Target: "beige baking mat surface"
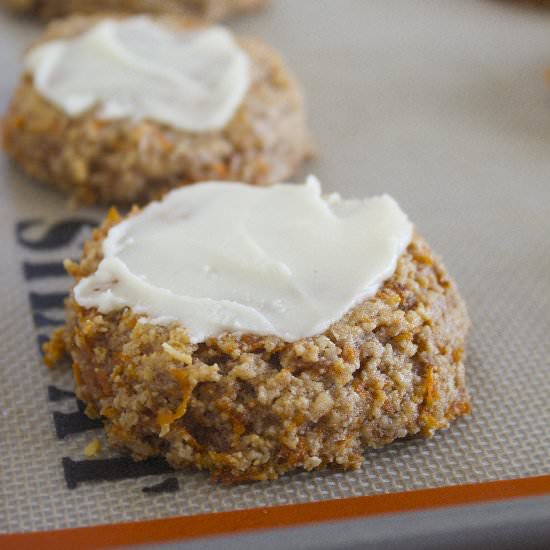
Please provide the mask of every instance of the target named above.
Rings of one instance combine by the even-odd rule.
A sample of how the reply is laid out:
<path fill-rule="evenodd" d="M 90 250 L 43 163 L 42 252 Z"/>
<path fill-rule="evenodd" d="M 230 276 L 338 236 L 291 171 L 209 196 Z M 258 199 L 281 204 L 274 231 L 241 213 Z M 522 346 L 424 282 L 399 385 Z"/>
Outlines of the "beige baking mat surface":
<path fill-rule="evenodd" d="M 240 30 L 262 36 L 280 48 L 303 82 L 308 96 L 310 116 L 321 156 L 307 168 L 319 175 L 326 189 L 355 197 L 387 191 L 393 195 L 445 260 L 468 303 L 473 322 L 467 364 L 474 414 L 431 439 L 398 443 L 386 449 L 367 452 L 364 467 L 356 472 L 297 473 L 278 480 L 230 487 L 212 484 L 205 473 L 162 473 L 162 464 L 147 464 L 140 473 L 129 464 L 84 462 L 83 447 L 102 432 L 84 423 L 74 398 L 58 391 L 73 389 L 68 372 L 48 370 L 42 366 L 37 342 L 62 318 L 60 304 L 68 283 L 59 268 L 64 257 L 76 257 L 90 220 L 99 220 L 102 211 L 70 211 L 61 195 L 32 183 L 2 158 L 0 162 L 0 227 L 1 233 L 0 290 L 0 530 L 9 532 L 51 529 L 382 493 L 550 473 L 550 84 L 544 80 L 545 67 L 550 64 L 550 14 L 490 0 L 374 0 L 274 0 L 271 11 L 231 23 Z M 4 109 L 19 72 L 20 52 L 40 27 L 0 13 L 0 107 Z M 135 479 L 93 481 L 108 471 L 115 477 L 135 473 Z M 142 491 L 163 482 L 164 492 Z M 114 457 L 105 450 L 98 459 Z"/>

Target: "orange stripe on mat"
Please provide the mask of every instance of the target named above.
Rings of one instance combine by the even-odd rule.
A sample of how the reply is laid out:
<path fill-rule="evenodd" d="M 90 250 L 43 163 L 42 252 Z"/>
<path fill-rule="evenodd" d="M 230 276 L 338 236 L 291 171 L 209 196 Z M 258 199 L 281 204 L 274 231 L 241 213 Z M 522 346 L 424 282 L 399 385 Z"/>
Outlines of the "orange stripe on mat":
<path fill-rule="evenodd" d="M 0 535 L 0 546 L 4 549 L 56 548 L 60 550 L 87 549 L 99 549 L 123 545 L 155 543 L 206 536 L 229 534 L 261 529 L 287 527 L 327 521 L 359 518 L 392 513 L 432 509 L 460 505 L 491 502 L 524 497 L 550 494 L 550 475 L 544 476 L 412 491 L 323 501 L 318 502 L 169 518 L 165 519 L 22 534 Z"/>

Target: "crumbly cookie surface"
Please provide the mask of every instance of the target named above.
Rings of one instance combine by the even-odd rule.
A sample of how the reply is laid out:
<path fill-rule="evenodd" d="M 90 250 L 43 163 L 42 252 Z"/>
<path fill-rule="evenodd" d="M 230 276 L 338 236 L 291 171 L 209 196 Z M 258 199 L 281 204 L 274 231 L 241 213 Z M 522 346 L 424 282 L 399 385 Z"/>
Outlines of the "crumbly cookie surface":
<path fill-rule="evenodd" d="M 111 445 L 128 452 L 137 460 L 162 454 L 175 468 L 194 467 L 210 470 L 214 478 L 229 482 L 272 479 L 288 471 L 301 468 L 311 470 L 328 466 L 359 468 L 366 448 L 386 445 L 397 439 L 415 435 L 429 437 L 438 429 L 447 428 L 452 420 L 470 411 L 463 361 L 466 335 L 469 325 L 465 306 L 443 266 L 420 237 L 416 236 L 399 260 L 395 273 L 374 296 L 354 308 L 322 334 L 292 343 L 273 337 L 228 334 L 199 344 L 191 344 L 183 327 L 177 323 L 167 326 L 152 325 L 128 309 L 108 314 L 80 307 L 71 296 L 67 303 L 67 322 L 46 347 L 46 361 L 53 364 L 65 349 L 71 358 L 79 398 L 86 402 L 88 415 L 102 416 Z M 67 264 L 76 281 L 94 272 L 101 258 L 101 243 L 109 227 L 118 221 L 114 213 L 86 245 L 80 264 Z"/>
<path fill-rule="evenodd" d="M 170 13 L 180 15 L 191 15 L 206 18 L 212 20 L 219 20 L 234 14 L 251 10 L 258 9 L 267 4 L 269 0 L 45 0 L 0 0 L 0 5 L 4 5 L 14 11 L 37 16 L 42 19 L 48 19 L 65 16 L 77 13 L 82 14 L 92 14 L 103 11 L 114 11 L 126 13 Z"/>
<path fill-rule="evenodd" d="M 280 57 L 269 47 L 258 40 L 241 38 L 239 42 L 252 59 L 252 82 L 242 104 L 228 124 L 221 130 L 199 133 L 188 132 L 152 121 L 106 120 L 98 118 L 96 108 L 72 119 L 40 95 L 34 88 L 31 75 L 24 75 L 15 93 L 2 124 L 4 149 L 27 173 L 39 181 L 49 183 L 72 196 L 80 203 L 122 204 L 141 203 L 158 198 L 170 189 L 192 182 L 210 180 L 236 180 L 259 185 L 288 180 L 311 150 L 306 126 L 304 102 L 300 88 Z M 50 25 L 40 43 L 52 39 L 77 35 L 98 21 L 99 17 L 80 17 L 76 16 Z M 200 25 L 196 20 L 168 17 L 161 17 L 163 23 L 187 28 Z"/>

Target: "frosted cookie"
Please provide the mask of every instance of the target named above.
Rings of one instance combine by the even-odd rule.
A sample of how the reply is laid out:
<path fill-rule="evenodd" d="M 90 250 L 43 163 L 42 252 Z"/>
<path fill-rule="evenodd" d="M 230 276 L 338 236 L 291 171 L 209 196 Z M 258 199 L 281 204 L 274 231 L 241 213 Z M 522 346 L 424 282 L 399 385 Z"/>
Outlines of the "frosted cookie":
<path fill-rule="evenodd" d="M 167 13 L 179 15 L 189 15 L 201 17 L 213 20 L 219 20 L 231 15 L 260 8 L 267 4 L 269 0 L 45 0 L 0 0 L 0 4 L 16 12 L 37 16 L 43 19 L 47 19 L 74 14 L 93 14 L 103 11 L 133 13 Z"/>
<path fill-rule="evenodd" d="M 260 41 L 234 37 L 226 28 L 205 26 L 183 19 L 136 16 L 124 18 L 99 18 L 75 17 L 52 24 L 41 41 L 31 48 L 26 57 L 24 74 L 3 121 L 3 138 L 5 151 L 30 175 L 59 188 L 83 203 L 122 203 L 145 202 L 160 196 L 169 189 L 193 182 L 211 179 L 243 181 L 254 184 L 263 184 L 288 178 L 309 152 L 303 97 L 298 85 L 276 53 Z"/>
<path fill-rule="evenodd" d="M 114 210 L 86 244 L 80 263 L 65 262 L 76 282 L 68 298 L 66 323 L 45 347 L 47 364 L 54 364 L 65 350 L 72 360 L 78 396 L 86 403 L 89 416 L 102 418 L 112 446 L 129 452 L 137 460 L 161 454 L 175 468 L 193 467 L 210 470 L 214 478 L 229 481 L 272 479 L 289 470 L 326 467 L 358 468 L 365 451 L 414 434 L 428 437 L 470 410 L 463 360 L 469 322 L 465 306 L 447 272 L 395 202 L 387 196 L 361 200 L 343 200 L 337 195 L 322 196 L 318 181 L 311 177 L 306 184 L 254 187 L 241 184 L 212 182 L 181 188 L 121 220 Z"/>

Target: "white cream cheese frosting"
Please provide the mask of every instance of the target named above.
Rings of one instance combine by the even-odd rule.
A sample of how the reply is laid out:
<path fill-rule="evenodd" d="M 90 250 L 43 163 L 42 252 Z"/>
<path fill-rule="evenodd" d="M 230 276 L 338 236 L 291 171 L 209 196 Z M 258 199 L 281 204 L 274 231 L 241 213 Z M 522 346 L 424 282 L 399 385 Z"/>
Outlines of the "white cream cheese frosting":
<path fill-rule="evenodd" d="M 202 132 L 223 128 L 230 120 L 244 99 L 250 84 L 250 59 L 228 30 L 218 26 L 192 30 L 170 28 L 147 16 L 138 16 L 122 19 L 104 19 L 82 34 L 71 38 L 48 41 L 29 50 L 25 62 L 26 70 L 33 75 L 33 83 L 39 93 L 71 117 L 78 116 L 97 105 L 99 118 L 110 119 L 129 118 L 138 120 L 150 119 L 187 131 Z"/>
<path fill-rule="evenodd" d="M 321 333 L 359 302 L 374 295 L 384 281 L 394 273 L 397 260 L 411 241 L 412 225 L 394 200 L 387 195 L 359 200 L 344 200 L 337 193 L 323 197 L 318 179 L 310 177 L 305 184 L 279 184 L 263 188 L 239 183 L 209 182 L 184 187 L 168 193 L 162 201 L 152 203 L 135 215 L 111 228 L 102 245 L 104 257 L 95 274 L 81 280 L 74 289 L 75 300 L 85 308 L 96 307 L 104 313 L 128 307 L 151 322 L 165 324 L 177 320 L 187 329 L 191 340 L 196 343 L 228 332 L 278 336 L 289 342 Z"/>

